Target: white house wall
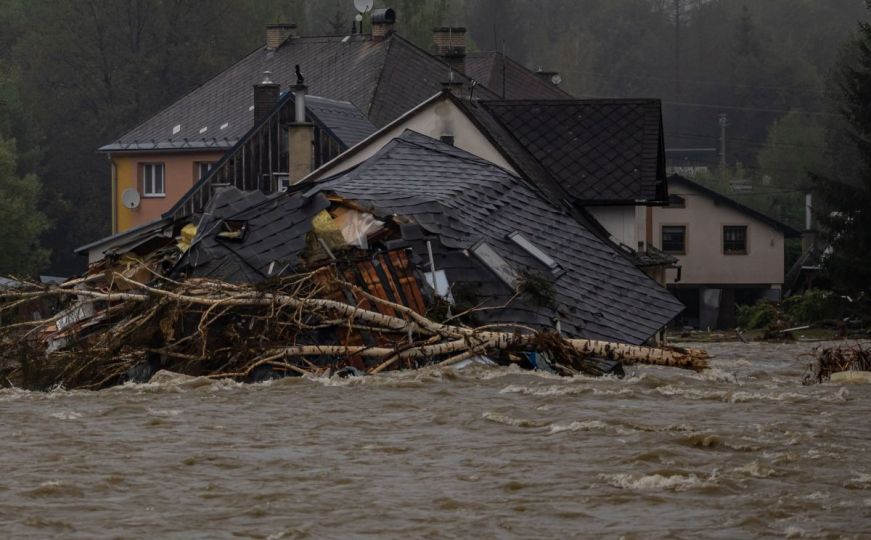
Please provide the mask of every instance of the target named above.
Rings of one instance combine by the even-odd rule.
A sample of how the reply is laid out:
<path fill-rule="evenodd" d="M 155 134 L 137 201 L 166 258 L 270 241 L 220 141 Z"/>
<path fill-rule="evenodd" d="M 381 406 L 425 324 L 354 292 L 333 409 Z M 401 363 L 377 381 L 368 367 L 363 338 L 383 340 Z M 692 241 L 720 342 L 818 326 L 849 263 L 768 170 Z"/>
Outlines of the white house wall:
<path fill-rule="evenodd" d="M 669 193 L 683 198 L 686 202 L 685 208 L 665 207 L 652 207 L 653 245 L 661 249 L 661 226 L 666 225 L 686 225 L 686 255 L 676 255 L 682 268 L 680 285 L 781 285 L 784 277 L 784 240 L 782 232 L 744 213 L 725 205 L 718 204 L 710 197 L 685 185 L 674 183 L 669 186 Z M 724 225 L 747 225 L 747 254 L 726 255 L 723 251 L 723 229 Z M 675 283 L 676 271 L 669 271 L 667 281 Z"/>
<path fill-rule="evenodd" d="M 408 129 L 436 139 L 444 135 L 454 136 L 454 146 L 480 157 L 516 174 L 516 172 L 497 150 L 468 118 L 465 114 L 446 98 L 442 97 L 410 113 L 359 144 L 359 148 L 351 149 L 346 157 L 340 156 L 335 163 L 328 163 L 307 178 L 318 179 L 334 175 L 354 167 L 370 157 L 392 140 Z"/>
<path fill-rule="evenodd" d="M 637 208 L 644 212 L 645 207 L 625 206 L 603 206 L 601 207 L 587 207 L 586 209 L 610 234 L 615 240 L 633 249 L 637 249 L 639 240 L 644 240 L 643 228 L 639 234 L 639 225 L 637 215 Z"/>

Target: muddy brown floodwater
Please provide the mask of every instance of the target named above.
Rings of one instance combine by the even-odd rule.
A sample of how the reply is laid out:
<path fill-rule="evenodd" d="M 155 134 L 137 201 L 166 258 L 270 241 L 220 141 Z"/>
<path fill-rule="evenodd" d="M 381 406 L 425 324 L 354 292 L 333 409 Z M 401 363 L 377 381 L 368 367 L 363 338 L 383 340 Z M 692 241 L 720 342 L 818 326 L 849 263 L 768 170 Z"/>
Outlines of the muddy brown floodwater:
<path fill-rule="evenodd" d="M 629 368 L 626 379 L 561 378 L 503 368 L 428 370 L 342 380 L 288 379 L 250 386 L 179 378 L 94 392 L 34 393 L 0 389 L 0 538 L 337 538 L 372 536 L 392 538 L 593 537 L 625 538 L 864 537 L 871 535 L 871 385 L 801 387 L 800 382 L 810 344 L 709 344 L 715 367 L 704 375 L 659 368 Z"/>

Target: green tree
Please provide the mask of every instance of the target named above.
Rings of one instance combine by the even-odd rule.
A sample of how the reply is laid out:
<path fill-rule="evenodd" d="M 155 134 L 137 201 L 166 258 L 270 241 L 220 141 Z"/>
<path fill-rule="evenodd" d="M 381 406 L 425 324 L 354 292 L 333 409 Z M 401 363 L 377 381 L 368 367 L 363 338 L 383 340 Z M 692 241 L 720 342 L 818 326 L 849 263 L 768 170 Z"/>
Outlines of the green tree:
<path fill-rule="evenodd" d="M 44 269 L 49 260 L 49 251 L 41 246 L 40 241 L 42 235 L 49 227 L 49 221 L 41 209 L 41 185 L 37 177 L 33 174 L 17 176 L 17 157 L 15 139 L 4 140 L 0 139 L 0 217 L 0 275 L 34 275 Z"/>
<path fill-rule="evenodd" d="M 850 47 L 854 48 L 853 61 L 848 60 L 842 63 L 836 75 L 843 97 L 842 111 L 847 121 L 847 136 L 856 148 L 859 158 L 856 167 L 858 175 L 848 170 L 827 176 L 818 174 L 812 176 L 817 191 L 824 204 L 818 214 L 819 221 L 825 227 L 832 249 L 824 261 L 824 268 L 837 289 L 850 294 L 871 293 L 871 24 L 860 22 L 858 32 Z M 871 11 L 871 2 L 867 2 L 867 7 Z"/>

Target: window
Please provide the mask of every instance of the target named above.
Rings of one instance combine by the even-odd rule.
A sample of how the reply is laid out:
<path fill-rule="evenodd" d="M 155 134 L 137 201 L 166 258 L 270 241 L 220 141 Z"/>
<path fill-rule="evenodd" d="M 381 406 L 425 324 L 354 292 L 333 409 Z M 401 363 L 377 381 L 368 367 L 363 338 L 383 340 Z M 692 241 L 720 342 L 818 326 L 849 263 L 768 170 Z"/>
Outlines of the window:
<path fill-rule="evenodd" d="M 164 163 L 143 163 L 141 166 L 142 192 L 144 197 L 165 197 Z"/>
<path fill-rule="evenodd" d="M 503 258 L 489 245 L 481 241 L 469 249 L 481 262 L 510 287 L 514 288 L 518 277 L 517 273 L 504 258 Z"/>
<path fill-rule="evenodd" d="M 214 163 L 212 162 L 195 162 L 195 170 L 196 176 L 195 181 L 201 179 L 208 174 L 212 167 Z"/>
<path fill-rule="evenodd" d="M 747 226 L 723 226 L 723 250 L 724 254 L 747 254 Z"/>
<path fill-rule="evenodd" d="M 680 225 L 681 226 L 663 225 L 661 229 L 661 248 L 663 252 L 675 254 L 686 254 L 686 226 Z"/>
<path fill-rule="evenodd" d="M 563 270 L 559 264 L 552 258 L 530 241 L 518 231 L 514 231 L 508 235 L 508 238 L 547 267 L 554 274 L 562 274 Z"/>

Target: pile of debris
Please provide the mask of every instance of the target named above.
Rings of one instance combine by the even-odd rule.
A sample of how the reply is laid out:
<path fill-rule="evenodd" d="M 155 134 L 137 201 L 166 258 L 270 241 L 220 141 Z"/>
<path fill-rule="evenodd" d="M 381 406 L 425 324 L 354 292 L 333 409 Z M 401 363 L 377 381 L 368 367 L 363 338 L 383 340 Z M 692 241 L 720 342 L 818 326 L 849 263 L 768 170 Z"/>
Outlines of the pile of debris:
<path fill-rule="evenodd" d="M 620 364 L 644 363 L 699 370 L 706 368 L 706 353 L 696 350 L 642 347 L 579 339 L 565 339 L 552 332 L 502 324 L 471 327 L 457 323 L 470 313 L 458 313 L 439 323 L 425 315 L 425 302 L 401 252 L 387 252 L 367 264 L 392 264 L 409 279 L 388 280 L 395 293 L 409 299 L 409 306 L 387 300 L 346 279 L 359 262 L 334 263 L 306 272 L 254 284 L 236 284 L 205 278 L 188 278 L 178 282 L 155 273 L 149 281 L 134 278 L 150 271 L 147 263 L 124 271 L 110 270 L 51 286 L 24 282 L 2 293 L 2 313 L 14 312 L 21 304 L 48 299 L 67 299 L 67 307 L 51 318 L 4 324 L 0 341 L 0 379 L 6 384 L 37 389 L 56 387 L 98 389 L 131 380 L 147 380 L 156 371 L 165 369 L 186 374 L 251 381 L 277 376 L 334 373 L 338 371 L 373 374 L 388 369 L 409 369 L 435 364 L 445 366 L 483 355 L 498 363 L 549 369 L 564 375 L 621 373 Z"/>
<path fill-rule="evenodd" d="M 853 345 L 818 348 L 814 354 L 814 360 L 809 366 L 802 383 L 806 385 L 820 383 L 841 378 L 845 379 L 850 377 L 838 377 L 844 373 L 864 373 L 871 372 L 871 345 L 864 346 L 857 343 Z"/>

